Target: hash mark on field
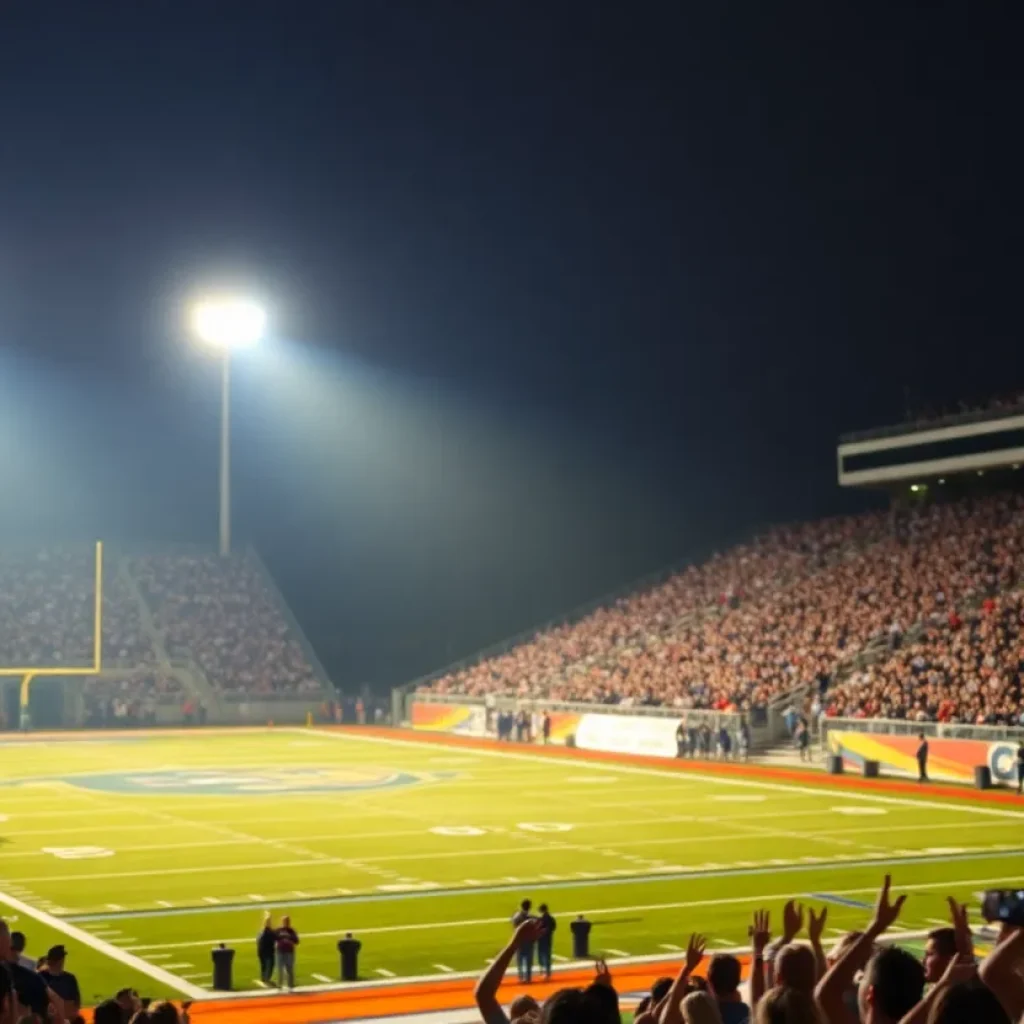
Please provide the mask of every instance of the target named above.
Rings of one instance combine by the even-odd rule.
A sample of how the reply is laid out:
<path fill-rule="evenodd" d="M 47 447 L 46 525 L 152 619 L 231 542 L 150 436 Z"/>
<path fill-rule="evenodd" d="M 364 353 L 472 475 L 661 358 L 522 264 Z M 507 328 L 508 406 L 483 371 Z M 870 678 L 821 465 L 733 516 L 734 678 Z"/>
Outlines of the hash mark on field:
<path fill-rule="evenodd" d="M 312 976 L 313 978 L 326 984 L 330 984 L 333 983 L 333 979 L 329 978 L 329 977 L 322 974 L 317 973 L 313 973 Z"/>
<path fill-rule="evenodd" d="M 309 894 L 306 892 L 298 890 L 293 891 L 293 895 L 298 898 L 309 898 Z"/>
<path fill-rule="evenodd" d="M 376 968 L 375 972 L 385 977 L 396 977 L 395 973 L 383 968 Z"/>
<path fill-rule="evenodd" d="M 433 966 L 440 971 L 447 973 L 455 973 L 453 968 L 449 966 L 439 963 L 435 963 Z"/>
<path fill-rule="evenodd" d="M 184 968 L 190 968 L 194 966 L 194 964 L 187 962 L 183 962 L 177 963 L 163 965 L 166 970 L 178 970 Z"/>
<path fill-rule="evenodd" d="M 253 979 L 253 983 L 260 988 L 265 989 L 268 987 L 266 983 L 261 980 L 263 979 Z"/>
<path fill-rule="evenodd" d="M 107 903 L 107 907 L 112 910 L 118 911 L 125 909 L 120 905 L 112 903 Z"/>
<path fill-rule="evenodd" d="M 463 880 L 463 884 L 473 886 L 478 886 L 482 883 L 477 879 L 470 879 L 468 878 Z"/>
<path fill-rule="evenodd" d="M 512 883 L 517 883 L 521 881 L 520 877 L 514 876 L 505 876 L 505 881 Z"/>
<path fill-rule="evenodd" d="M 619 957 L 627 957 L 631 955 L 628 952 L 608 947 L 606 947 L 605 951 Z"/>
<path fill-rule="evenodd" d="M 204 902 L 212 905 L 219 904 L 221 901 L 217 898 L 207 896 L 202 898 Z"/>
<path fill-rule="evenodd" d="M 174 905 L 172 903 L 164 900 L 157 900 L 156 903 L 160 906 L 166 908 L 170 908 Z"/>
<path fill-rule="evenodd" d="M 259 894 L 249 894 L 248 897 L 249 899 L 257 901 L 262 901 L 265 899 L 263 895 Z"/>
<path fill-rule="evenodd" d="M 941 919 L 931 918 L 924 918 L 925 922 L 931 924 L 939 926 L 949 926 L 950 922 Z"/>
<path fill-rule="evenodd" d="M 552 959 L 558 961 L 563 962 L 567 962 L 568 958 L 562 955 L 552 953 L 551 955 Z"/>
<path fill-rule="evenodd" d="M 659 944 L 659 948 L 665 949 L 671 951 L 677 952 L 682 950 L 682 947 L 675 944 L 667 943 Z"/>

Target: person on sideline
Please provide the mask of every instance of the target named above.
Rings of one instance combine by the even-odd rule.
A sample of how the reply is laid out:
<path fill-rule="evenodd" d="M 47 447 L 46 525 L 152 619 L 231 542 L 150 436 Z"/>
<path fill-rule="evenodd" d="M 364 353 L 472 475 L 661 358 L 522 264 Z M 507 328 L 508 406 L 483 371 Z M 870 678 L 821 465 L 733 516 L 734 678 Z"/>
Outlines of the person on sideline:
<path fill-rule="evenodd" d="M 284 979 L 287 975 L 287 986 L 290 990 L 295 987 L 295 950 L 300 941 L 296 931 L 291 927 L 290 917 L 283 916 L 281 926 L 277 931 L 276 936 L 277 970 L 279 987 L 284 987 Z"/>
<path fill-rule="evenodd" d="M 275 964 L 275 955 L 277 943 L 277 933 L 273 926 L 272 918 L 269 913 L 265 916 L 262 929 L 257 938 L 257 951 L 260 968 L 260 975 L 262 982 L 266 985 L 272 984 Z"/>

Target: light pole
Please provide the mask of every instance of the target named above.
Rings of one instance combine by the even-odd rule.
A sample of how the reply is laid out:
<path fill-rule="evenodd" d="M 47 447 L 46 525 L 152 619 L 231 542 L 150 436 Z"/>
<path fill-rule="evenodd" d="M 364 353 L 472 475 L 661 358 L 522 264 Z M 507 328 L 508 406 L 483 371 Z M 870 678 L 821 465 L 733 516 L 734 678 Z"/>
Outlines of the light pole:
<path fill-rule="evenodd" d="M 194 306 L 192 324 L 198 339 L 219 351 L 221 359 L 221 419 L 220 442 L 219 517 L 219 549 L 222 556 L 230 554 L 231 538 L 230 460 L 231 357 L 235 351 L 253 346 L 259 342 L 265 329 L 266 314 L 258 304 L 248 300 L 236 298 L 220 298 L 203 301 Z"/>

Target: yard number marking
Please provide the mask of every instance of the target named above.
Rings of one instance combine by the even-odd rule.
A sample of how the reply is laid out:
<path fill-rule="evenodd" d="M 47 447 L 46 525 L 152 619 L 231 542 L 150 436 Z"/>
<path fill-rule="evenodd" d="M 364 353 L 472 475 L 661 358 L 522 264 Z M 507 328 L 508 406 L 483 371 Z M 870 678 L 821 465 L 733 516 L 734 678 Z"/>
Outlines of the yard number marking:
<path fill-rule="evenodd" d="M 42 848 L 42 852 L 50 854 L 58 858 L 69 860 L 102 858 L 115 855 L 113 850 L 96 846 L 78 846 L 76 847 L 50 847 Z"/>

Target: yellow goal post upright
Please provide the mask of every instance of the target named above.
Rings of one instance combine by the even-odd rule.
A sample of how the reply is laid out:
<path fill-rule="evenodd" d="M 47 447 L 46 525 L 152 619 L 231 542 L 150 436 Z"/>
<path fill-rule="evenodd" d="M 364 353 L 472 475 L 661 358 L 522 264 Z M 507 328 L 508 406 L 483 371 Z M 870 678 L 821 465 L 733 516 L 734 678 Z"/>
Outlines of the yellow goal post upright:
<path fill-rule="evenodd" d="M 17 666 L 7 667 L 0 665 L 0 678 L 17 678 L 21 679 L 20 694 L 20 709 L 23 724 L 28 721 L 29 696 L 31 684 L 35 678 L 50 677 L 92 676 L 102 673 L 103 642 L 102 637 L 103 615 L 103 541 L 96 541 L 94 547 L 93 584 L 93 608 L 92 663 L 88 665 L 70 666 Z"/>

